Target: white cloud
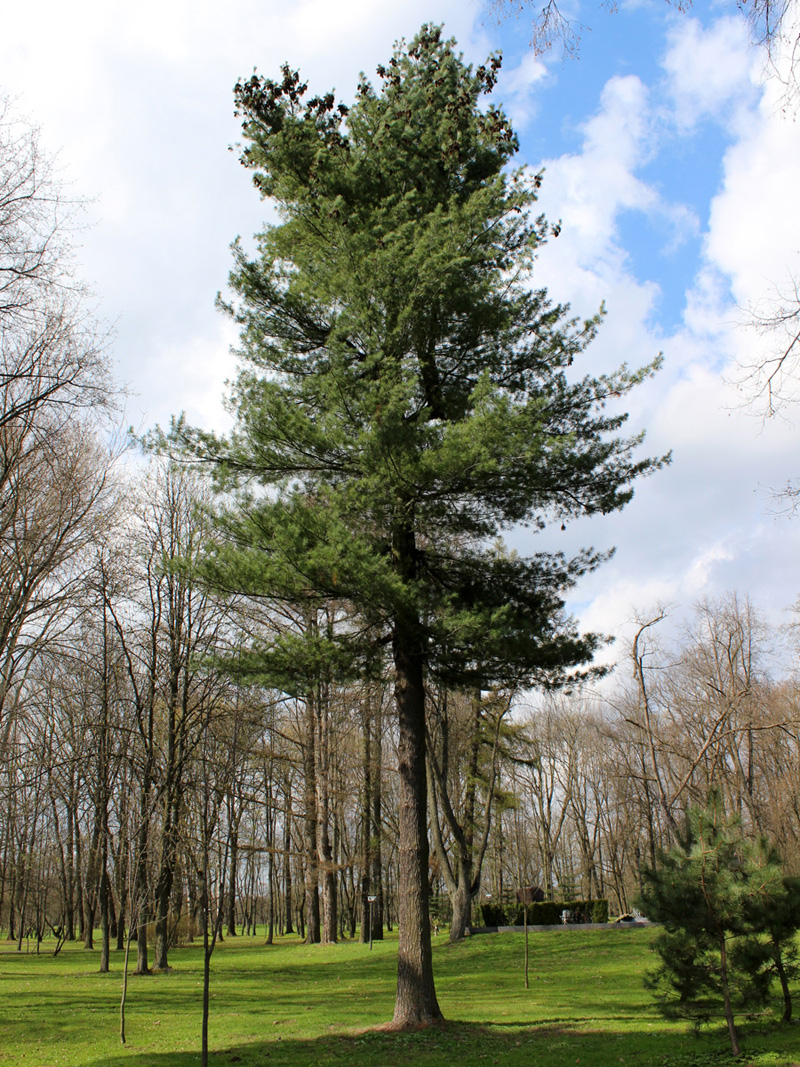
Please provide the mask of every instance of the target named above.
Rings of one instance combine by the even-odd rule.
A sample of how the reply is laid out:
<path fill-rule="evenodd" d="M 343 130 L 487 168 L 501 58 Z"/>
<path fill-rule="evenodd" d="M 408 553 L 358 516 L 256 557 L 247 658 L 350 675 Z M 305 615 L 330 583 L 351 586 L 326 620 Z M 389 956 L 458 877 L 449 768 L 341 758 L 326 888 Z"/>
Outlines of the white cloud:
<path fill-rule="evenodd" d="M 773 97 L 768 85 L 757 122 L 725 154 L 723 187 L 713 201 L 706 250 L 707 260 L 730 278 L 735 300 L 744 306 L 773 283 L 784 281 L 788 266 L 795 262 L 800 240 L 800 199 L 797 192 L 800 179 L 800 125 L 771 109 L 768 103 Z"/>
<path fill-rule="evenodd" d="M 648 92 L 637 76 L 613 77 L 603 89 L 599 110 L 583 127 L 584 140 L 581 153 L 545 161 L 546 175 L 541 202 L 550 218 L 562 218 L 567 241 L 580 248 L 579 262 L 585 263 L 609 257 L 619 261 L 619 249 L 614 243 L 617 216 L 624 209 L 651 210 L 659 200 L 655 191 L 637 178 L 635 171 L 647 154 Z"/>
<path fill-rule="evenodd" d="M 663 347 L 666 363 L 661 375 L 626 399 L 633 427 L 648 427 L 647 454 L 674 449 L 673 466 L 641 486 L 625 513 L 570 528 L 559 546 L 573 552 L 580 544 L 618 545 L 616 557 L 579 585 L 577 606 L 584 628 L 629 634 L 628 620 L 660 601 L 674 602 L 687 611 L 701 595 L 720 596 L 732 588 L 763 595 L 775 613 L 794 597 L 795 582 L 785 571 L 800 542 L 798 525 L 764 521 L 765 487 L 782 485 L 797 469 L 795 433 L 790 425 L 770 425 L 759 434 L 759 423 L 738 411 L 741 399 L 722 376 L 754 340 L 737 328 L 730 292 L 743 304 L 757 296 L 769 278 L 781 277 L 800 242 L 800 199 L 796 194 L 800 164 L 800 125 L 781 118 L 774 101 L 779 87 L 767 86 L 760 101 L 753 84 L 753 59 L 738 21 L 725 18 L 703 32 L 693 20 L 676 20 L 665 61 L 668 77 L 667 106 L 635 76 L 607 81 L 597 114 L 584 125 L 582 151 L 548 160 L 541 202 L 549 217 L 564 219 L 563 234 L 541 252 L 541 280 L 556 297 L 567 296 L 585 314 L 605 298 L 610 313 L 587 357 L 587 369 L 645 361 Z M 672 218 L 676 235 L 697 233 L 699 214 L 686 205 L 668 203 L 640 177 L 641 168 L 678 138 L 694 136 L 699 121 L 714 121 L 733 142 L 723 158 L 723 180 L 711 206 L 700 268 L 688 286 L 683 328 L 667 337 L 651 325 L 658 290 L 651 282 L 634 277 L 617 230 L 624 210 Z M 618 648 L 604 653 L 606 663 L 621 654 Z"/>
<path fill-rule="evenodd" d="M 706 591 L 709 586 L 712 573 L 714 569 L 719 563 L 731 561 L 735 558 L 735 554 L 729 544 L 719 541 L 712 544 L 698 555 L 691 563 L 686 575 L 684 584 L 687 592 L 695 599 Z"/>
<path fill-rule="evenodd" d="M 222 335 L 214 305 L 215 292 L 224 286 L 231 263 L 228 245 L 239 233 L 248 239 L 268 213 L 228 145 L 238 139 L 239 127 L 233 115 L 232 85 L 256 65 L 260 71 L 276 75 L 283 60 L 299 67 L 314 92 L 333 87 L 346 98 L 354 93 L 360 68 L 369 73 L 389 56 L 395 39 L 412 37 L 423 21 L 444 22 L 447 35 L 455 35 L 468 56 L 482 61 L 490 49 L 482 31 L 472 30 L 478 7 L 455 0 L 412 0 L 402 5 L 376 5 L 354 0 L 335 6 L 315 0 L 286 5 L 274 0 L 233 0 L 225 6 L 210 0 L 146 0 L 129 7 L 92 0 L 77 0 L 71 5 L 44 0 L 36 5 L 19 4 L 4 12 L 0 56 L 3 87 L 19 100 L 19 110 L 41 126 L 44 146 L 52 153 L 59 150 L 64 176 L 78 195 L 93 199 L 88 213 L 94 225 L 83 237 L 82 264 L 88 282 L 96 289 L 106 316 L 117 324 L 116 352 L 121 376 L 142 393 L 132 404 L 132 418 L 153 421 L 186 407 L 221 424 L 219 393 L 230 337 Z"/>
<path fill-rule="evenodd" d="M 695 19 L 680 15 L 674 19 L 668 38 L 669 47 L 661 63 L 668 77 L 668 92 L 674 120 L 683 133 L 688 132 L 703 120 L 710 118 L 729 126 L 742 115 L 748 103 L 752 102 L 754 87 L 760 67 L 759 58 L 750 45 L 746 23 L 736 15 L 719 19 L 706 29 Z"/>
<path fill-rule="evenodd" d="M 764 312 L 780 302 L 778 294 L 792 289 L 791 279 L 797 278 L 800 265 L 800 197 L 796 196 L 800 178 L 800 124 L 782 109 L 784 86 L 777 78 L 766 78 L 759 104 L 735 122 L 736 138 L 724 155 L 722 183 L 710 207 L 708 230 L 704 242 L 704 265 L 687 297 L 686 325 L 697 331 L 703 323 L 709 332 L 715 330 L 726 337 L 726 376 L 745 383 L 739 402 L 753 396 L 754 385 L 743 368 L 753 367 L 775 351 L 780 339 L 746 328 L 733 328 L 751 323 L 753 310 Z M 776 56 L 778 68 L 787 57 Z"/>
<path fill-rule="evenodd" d="M 547 67 L 533 52 L 528 52 L 516 68 L 502 71 L 500 81 L 500 91 L 505 102 L 505 110 L 515 130 L 523 130 L 534 118 L 539 108 L 533 90 L 540 86 L 549 76 Z"/>

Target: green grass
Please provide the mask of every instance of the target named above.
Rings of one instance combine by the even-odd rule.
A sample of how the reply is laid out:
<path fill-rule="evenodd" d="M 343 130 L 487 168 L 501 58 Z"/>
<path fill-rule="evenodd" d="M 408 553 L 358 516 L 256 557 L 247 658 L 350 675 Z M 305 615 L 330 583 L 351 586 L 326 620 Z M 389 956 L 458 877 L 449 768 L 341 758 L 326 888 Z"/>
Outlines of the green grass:
<path fill-rule="evenodd" d="M 729 1063 L 724 1029 L 718 1024 L 695 1039 L 683 1026 L 661 1019 L 642 985 L 642 974 L 651 963 L 650 930 L 563 931 L 531 934 L 530 990 L 523 989 L 521 934 L 481 935 L 451 947 L 441 934 L 433 948 L 437 990 L 447 1023 L 443 1028 L 408 1034 L 386 1034 L 369 1029 L 391 1018 L 394 996 L 396 941 L 375 942 L 374 951 L 351 941 L 333 947 L 305 946 L 292 937 L 266 948 L 259 937 L 228 939 L 217 947 L 212 962 L 210 1041 L 212 1064 L 269 1067 L 454 1067 L 559 1067 L 577 1063 L 590 1067 L 632 1064 L 684 1067 Z M 98 974 L 99 954 L 68 944 L 58 956 L 17 953 L 12 944 L 0 943 L 0 1065 L 48 1067 L 188 1067 L 199 1063 L 202 978 L 200 947 L 173 950 L 171 974 L 129 978 L 126 1047 L 120 1046 L 118 1034 L 122 953 L 113 954 L 111 975 Z M 800 1029 L 763 1020 L 742 1022 L 743 1063 L 768 1067 L 800 1067 Z"/>

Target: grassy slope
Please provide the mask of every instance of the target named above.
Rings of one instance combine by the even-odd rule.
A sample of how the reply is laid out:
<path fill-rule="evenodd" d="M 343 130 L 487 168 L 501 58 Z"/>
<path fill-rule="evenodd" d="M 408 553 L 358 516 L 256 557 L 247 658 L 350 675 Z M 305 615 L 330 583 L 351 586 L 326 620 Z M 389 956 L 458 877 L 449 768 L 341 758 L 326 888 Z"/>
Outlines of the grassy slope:
<path fill-rule="evenodd" d="M 229 939 L 217 947 L 212 963 L 211 1063 L 277 1067 L 329 1065 L 352 1067 L 480 1067 L 487 1065 L 554 1067 L 577 1063 L 594 1067 L 632 1063 L 677 1067 L 727 1062 L 725 1036 L 719 1025 L 695 1040 L 682 1026 L 665 1022 L 655 1011 L 640 978 L 650 962 L 650 930 L 560 931 L 531 935 L 530 990 L 522 984 L 522 935 L 484 935 L 452 947 L 441 934 L 434 958 L 440 1004 L 449 1022 L 442 1030 L 396 1035 L 369 1031 L 392 1016 L 396 941 L 376 942 L 373 953 L 357 943 L 308 947 L 289 937 L 266 949 L 259 938 Z M 122 955 L 113 954 L 111 975 L 97 974 L 98 954 L 67 945 L 59 957 L 18 954 L 5 942 L 0 945 L 0 1064 L 45 1067 L 188 1067 L 199 1062 L 201 991 L 201 949 L 174 950 L 172 974 L 130 979 L 127 1015 L 128 1046 L 122 1048 L 117 1037 Z M 763 1022 L 743 1025 L 744 1063 L 800 1067 L 800 1027 L 784 1028 Z"/>

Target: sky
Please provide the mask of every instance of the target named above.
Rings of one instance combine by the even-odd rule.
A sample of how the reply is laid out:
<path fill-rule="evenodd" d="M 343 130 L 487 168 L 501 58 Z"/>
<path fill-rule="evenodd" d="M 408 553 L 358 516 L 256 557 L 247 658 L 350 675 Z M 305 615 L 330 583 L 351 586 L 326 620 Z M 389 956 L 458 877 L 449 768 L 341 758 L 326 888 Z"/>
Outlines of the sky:
<path fill-rule="evenodd" d="M 663 370 L 626 399 L 631 431 L 647 430 L 643 454 L 673 456 L 670 467 L 642 483 L 625 511 L 540 535 L 515 530 L 508 540 L 520 551 L 616 547 L 615 557 L 582 581 L 567 604 L 582 626 L 618 638 L 604 658 L 620 658 L 634 622 L 665 604 L 676 628 L 699 600 L 746 594 L 772 624 L 788 623 L 800 591 L 800 516 L 793 518 L 775 492 L 800 475 L 797 405 L 768 420 L 741 381 L 745 368 L 772 351 L 776 342 L 749 327 L 753 309 L 766 314 L 800 269 L 800 117 L 785 100 L 780 52 L 769 70 L 733 3 L 700 3 L 685 14 L 661 0 L 623 0 L 616 14 L 576 0 L 562 6 L 580 32 L 579 56 L 567 59 L 557 49 L 538 58 L 531 49 L 530 12 L 503 18 L 482 0 L 411 0 L 399 5 L 377 5 L 366 0 L 227 0 L 142 0 L 134 6 L 89 0 L 42 0 L 6 10 L 0 40 L 0 91 L 12 99 L 15 113 L 37 126 L 70 196 L 88 201 L 78 242 L 78 269 L 94 293 L 99 316 L 114 327 L 111 349 L 119 378 L 129 386 L 126 420 L 142 431 L 184 410 L 191 424 L 223 430 L 225 382 L 235 374 L 235 328 L 214 307 L 231 267 L 230 244 L 238 235 L 247 243 L 271 216 L 237 159 L 232 87 L 254 70 L 275 76 L 284 60 L 298 68 L 314 92 L 335 89 L 339 99 L 352 100 L 361 70 L 371 77 L 399 37 L 410 39 L 423 22 L 442 23 L 471 63 L 502 50 L 503 68 L 495 94 L 520 134 L 518 164 L 545 171 L 539 206 L 562 232 L 539 252 L 534 282 L 584 316 L 605 305 L 606 318 L 582 365 L 587 374 L 645 365 L 663 352 Z"/>

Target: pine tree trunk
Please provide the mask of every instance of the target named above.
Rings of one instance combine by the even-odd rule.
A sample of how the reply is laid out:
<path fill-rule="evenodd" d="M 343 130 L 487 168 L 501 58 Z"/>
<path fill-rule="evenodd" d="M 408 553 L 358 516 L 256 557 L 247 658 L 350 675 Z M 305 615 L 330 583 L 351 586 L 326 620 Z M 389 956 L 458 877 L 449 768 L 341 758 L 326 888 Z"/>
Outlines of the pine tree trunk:
<path fill-rule="evenodd" d="M 429 856 L 427 830 L 427 785 L 425 757 L 425 696 L 423 676 L 422 644 L 419 627 L 399 619 L 396 624 L 393 645 L 395 669 L 395 696 L 399 727 L 399 828 L 398 923 L 399 930 L 397 995 L 392 1027 L 402 1029 L 434 1024 L 442 1020 L 434 985 L 429 913 Z"/>
<path fill-rule="evenodd" d="M 784 1002 L 784 1011 L 782 1017 L 783 1023 L 788 1023 L 791 1021 L 793 1008 L 792 1003 L 792 995 L 789 987 L 788 980 L 781 953 L 780 946 L 773 941 L 773 957 L 781 989 Z"/>
<path fill-rule="evenodd" d="M 719 939 L 720 953 L 720 981 L 722 988 L 725 1014 L 731 1046 L 732 1055 L 736 1057 L 740 1055 L 740 1050 L 731 1001 L 727 962 L 727 948 L 724 934 L 721 934 Z"/>

